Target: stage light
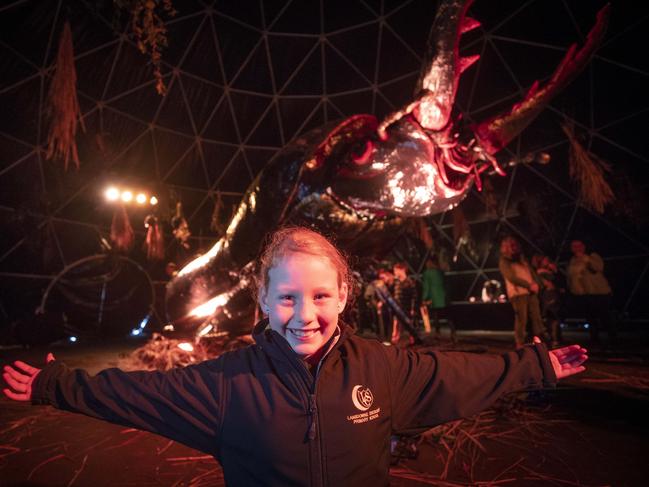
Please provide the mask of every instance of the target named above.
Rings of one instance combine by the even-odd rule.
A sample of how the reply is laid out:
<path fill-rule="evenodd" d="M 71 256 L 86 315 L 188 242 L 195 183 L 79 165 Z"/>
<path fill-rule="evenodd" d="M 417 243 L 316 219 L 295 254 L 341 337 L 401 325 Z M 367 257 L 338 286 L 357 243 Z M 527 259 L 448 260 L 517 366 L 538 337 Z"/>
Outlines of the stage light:
<path fill-rule="evenodd" d="M 154 196 L 153 195 L 150 199 L 150 204 L 154 206 L 158 204 L 158 199 Z"/>
<path fill-rule="evenodd" d="M 73 343 L 77 342 L 77 340 L 78 340 L 76 336 L 70 336 L 68 339 L 69 341 Z"/>
<path fill-rule="evenodd" d="M 121 194 L 121 200 L 127 203 L 133 200 L 133 194 L 132 192 L 127 190 L 128 191 L 123 191 Z"/>
<path fill-rule="evenodd" d="M 131 336 L 139 336 L 142 332 L 143 331 L 139 328 L 136 328 L 131 331 Z"/>
<path fill-rule="evenodd" d="M 136 197 L 136 202 L 139 204 L 143 204 L 145 203 L 147 199 L 145 194 L 143 193 L 139 193 Z"/>
<path fill-rule="evenodd" d="M 194 349 L 192 345 L 190 343 L 186 342 L 182 342 L 177 345 L 181 350 L 188 352 L 192 352 Z"/>
<path fill-rule="evenodd" d="M 585 329 L 589 329 L 590 328 L 590 324 L 589 323 L 585 323 L 584 326 Z"/>
<path fill-rule="evenodd" d="M 163 327 L 163 331 L 170 332 L 174 332 L 175 330 L 173 324 L 169 323 Z"/>
<path fill-rule="evenodd" d="M 116 201 L 119 197 L 120 194 L 118 189 L 115 187 L 108 187 L 105 192 L 105 196 L 108 201 Z"/>

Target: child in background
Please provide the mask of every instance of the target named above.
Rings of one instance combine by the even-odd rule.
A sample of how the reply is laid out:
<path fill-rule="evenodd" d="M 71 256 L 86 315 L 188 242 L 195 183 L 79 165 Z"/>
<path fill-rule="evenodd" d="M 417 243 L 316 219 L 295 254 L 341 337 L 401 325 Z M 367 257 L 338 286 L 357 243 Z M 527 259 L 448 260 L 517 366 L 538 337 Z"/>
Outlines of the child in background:
<path fill-rule="evenodd" d="M 227 485 L 389 485 L 390 435 L 400 432 L 416 433 L 458 418 L 471 416 L 493 404 L 501 395 L 514 390 L 554 385 L 556 380 L 585 370 L 586 350 L 576 345 L 549 352 L 540 342 L 503 355 L 404 350 L 359 337 L 338 319 L 346 305 L 350 280 L 349 267 L 340 252 L 322 235 L 300 227 L 276 231 L 262 256 L 258 276 L 258 302 L 266 317 L 254 327 L 255 344 L 194 365 L 165 372 L 125 372 L 112 367 L 92 377 L 82 370 L 70 370 L 49 354 L 47 365 L 42 370 L 19 361 L 5 368 L 4 377 L 10 387 L 3 390 L 10 399 L 48 405 L 163 435 L 214 456 L 221 463 Z"/>

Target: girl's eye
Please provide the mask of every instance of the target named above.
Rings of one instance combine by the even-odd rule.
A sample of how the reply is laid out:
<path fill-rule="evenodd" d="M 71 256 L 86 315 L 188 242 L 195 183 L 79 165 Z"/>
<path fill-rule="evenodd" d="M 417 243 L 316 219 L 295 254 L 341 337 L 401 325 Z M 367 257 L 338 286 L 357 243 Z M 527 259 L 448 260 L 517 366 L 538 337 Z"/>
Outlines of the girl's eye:
<path fill-rule="evenodd" d="M 319 300 L 327 298 L 330 295 L 322 293 L 320 294 L 316 294 L 314 298 Z"/>
<path fill-rule="evenodd" d="M 289 295 L 282 295 L 281 297 L 280 295 L 280 300 L 284 302 L 289 302 L 293 300 L 293 296 Z"/>

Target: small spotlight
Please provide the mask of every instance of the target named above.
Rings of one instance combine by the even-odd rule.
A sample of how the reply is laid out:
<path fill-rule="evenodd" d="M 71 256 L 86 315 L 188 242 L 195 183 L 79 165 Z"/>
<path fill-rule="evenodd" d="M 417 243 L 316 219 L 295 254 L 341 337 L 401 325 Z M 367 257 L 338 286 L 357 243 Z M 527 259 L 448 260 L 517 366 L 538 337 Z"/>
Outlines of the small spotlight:
<path fill-rule="evenodd" d="M 131 331 L 131 336 L 139 336 L 142 332 L 143 331 L 139 328 L 136 328 Z"/>
<path fill-rule="evenodd" d="M 108 201 L 116 201 L 119 197 L 119 190 L 115 187 L 109 187 L 105 192 L 105 196 Z"/>
<path fill-rule="evenodd" d="M 154 196 L 153 195 L 150 199 L 150 204 L 154 206 L 158 204 L 158 199 Z"/>
<path fill-rule="evenodd" d="M 585 329 L 589 329 L 590 328 L 590 324 L 589 323 L 585 323 L 584 326 Z"/>
<path fill-rule="evenodd" d="M 147 199 L 145 194 L 141 193 L 139 193 L 136 197 L 136 202 L 139 204 L 143 204 L 145 203 Z"/>
<path fill-rule="evenodd" d="M 133 197 L 133 193 L 132 192 L 127 190 L 122 192 L 121 197 L 122 201 L 127 202 L 128 202 L 132 201 Z"/>
<path fill-rule="evenodd" d="M 169 324 L 171 323 L 164 325 L 163 330 L 164 331 L 171 332 L 175 331 L 173 324 Z"/>
<path fill-rule="evenodd" d="M 147 315 L 140 323 L 139 327 L 140 329 L 144 329 L 146 326 L 150 318 L 150 315 Z"/>
<path fill-rule="evenodd" d="M 78 340 L 76 336 L 70 336 L 68 339 L 69 341 L 73 343 L 77 342 L 77 340 Z"/>
<path fill-rule="evenodd" d="M 194 350 L 193 345 L 187 342 L 183 342 L 176 345 L 182 350 L 187 352 L 191 352 Z"/>

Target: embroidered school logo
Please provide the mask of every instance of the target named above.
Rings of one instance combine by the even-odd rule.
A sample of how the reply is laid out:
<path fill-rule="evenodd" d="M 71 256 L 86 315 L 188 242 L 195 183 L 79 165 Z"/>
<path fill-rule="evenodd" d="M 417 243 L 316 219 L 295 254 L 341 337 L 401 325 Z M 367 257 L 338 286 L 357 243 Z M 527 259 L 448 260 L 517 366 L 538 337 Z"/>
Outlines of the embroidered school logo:
<path fill-rule="evenodd" d="M 355 407 L 360 411 L 366 411 L 372 406 L 373 402 L 373 395 L 370 389 L 361 385 L 356 385 L 352 391 L 352 400 Z"/>

